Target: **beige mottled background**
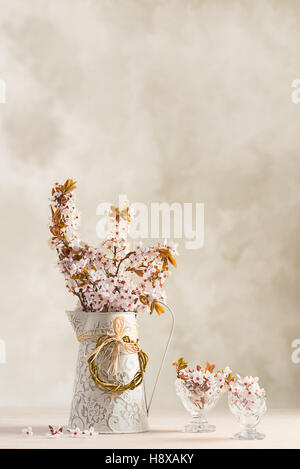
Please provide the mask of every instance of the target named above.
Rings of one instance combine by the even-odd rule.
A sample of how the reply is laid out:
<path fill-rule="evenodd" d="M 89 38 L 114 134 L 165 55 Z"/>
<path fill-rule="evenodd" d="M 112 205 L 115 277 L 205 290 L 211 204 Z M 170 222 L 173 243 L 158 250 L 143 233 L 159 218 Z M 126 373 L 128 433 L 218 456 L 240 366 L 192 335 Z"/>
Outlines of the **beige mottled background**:
<path fill-rule="evenodd" d="M 116 202 L 118 194 L 126 193 L 131 201 L 205 202 L 205 244 L 201 250 L 187 251 L 180 242 L 179 268 L 168 283 L 168 298 L 177 315 L 175 336 L 154 404 L 158 407 L 181 407 L 173 389 L 174 371 L 169 363 L 182 354 L 190 361 L 213 361 L 220 367 L 228 364 L 242 374 L 259 375 L 267 390 L 271 407 L 300 406 L 300 366 L 291 362 L 291 341 L 300 336 L 300 222 L 299 218 L 300 202 L 300 106 L 291 103 L 291 81 L 300 77 L 300 5 L 299 1 L 99 0 L 0 0 L 0 78 L 6 81 L 6 104 L 0 104 L 1 258 L 1 299 L 0 338 L 6 342 L 7 363 L 0 365 L 0 405 L 69 406 L 78 345 L 63 311 L 76 303 L 65 290 L 63 278 L 56 267 L 55 253 L 48 248 L 48 194 L 53 181 L 71 177 L 78 180 L 77 202 L 82 214 L 82 237 L 96 244 L 96 207 L 102 201 Z M 151 355 L 148 385 L 154 373 L 168 325 L 168 317 L 156 318 L 141 318 L 141 330 L 144 347 Z"/>

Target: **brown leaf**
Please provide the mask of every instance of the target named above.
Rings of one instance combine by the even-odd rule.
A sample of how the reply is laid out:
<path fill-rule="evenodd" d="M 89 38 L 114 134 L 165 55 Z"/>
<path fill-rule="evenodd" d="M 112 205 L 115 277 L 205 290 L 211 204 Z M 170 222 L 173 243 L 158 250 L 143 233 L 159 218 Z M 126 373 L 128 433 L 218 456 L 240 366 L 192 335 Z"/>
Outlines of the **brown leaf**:
<path fill-rule="evenodd" d="M 178 370 L 181 370 L 186 368 L 188 364 L 187 363 L 183 358 L 184 357 L 180 357 L 177 361 L 172 363 Z"/>

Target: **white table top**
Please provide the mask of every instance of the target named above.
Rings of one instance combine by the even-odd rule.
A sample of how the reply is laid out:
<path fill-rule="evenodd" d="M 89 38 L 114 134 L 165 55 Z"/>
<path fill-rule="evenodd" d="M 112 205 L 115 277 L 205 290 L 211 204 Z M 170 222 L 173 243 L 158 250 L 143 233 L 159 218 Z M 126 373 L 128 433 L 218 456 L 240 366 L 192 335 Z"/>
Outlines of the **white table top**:
<path fill-rule="evenodd" d="M 235 441 L 232 436 L 241 429 L 234 418 L 228 410 L 221 411 L 215 410 L 208 414 L 209 422 L 216 425 L 217 429 L 214 433 L 202 434 L 182 433 L 180 428 L 189 421 L 189 415 L 184 411 L 153 411 L 149 419 L 150 431 L 145 433 L 133 434 L 126 434 L 100 435 L 93 439 L 75 438 L 68 435 L 59 439 L 47 438 L 44 434 L 48 432 L 48 424 L 55 425 L 64 424 L 68 419 L 68 410 L 47 408 L 23 408 L 0 408 L 0 448 L 105 448 L 109 449 L 124 448 L 128 449 L 141 448 L 172 448 L 176 449 L 193 448 L 201 449 L 210 448 L 300 448 L 300 409 L 269 410 L 258 427 L 258 431 L 266 434 L 266 439 L 259 441 Z M 34 434 L 32 437 L 27 437 L 22 434 L 21 429 L 28 426 L 32 426 Z"/>

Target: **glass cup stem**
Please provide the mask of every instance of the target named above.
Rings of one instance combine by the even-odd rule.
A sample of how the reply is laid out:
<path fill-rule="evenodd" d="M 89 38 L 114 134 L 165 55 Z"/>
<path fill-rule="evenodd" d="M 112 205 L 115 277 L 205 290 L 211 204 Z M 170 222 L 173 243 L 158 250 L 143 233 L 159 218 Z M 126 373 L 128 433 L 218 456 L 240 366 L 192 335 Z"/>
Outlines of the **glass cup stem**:
<path fill-rule="evenodd" d="M 265 436 L 266 435 L 257 432 L 256 430 L 256 426 L 247 425 L 243 425 L 243 427 L 242 431 L 234 435 L 235 440 L 236 439 L 253 440 L 260 440 L 264 438 Z"/>
<path fill-rule="evenodd" d="M 183 431 L 185 432 L 200 433 L 204 433 L 211 432 L 215 431 L 216 427 L 213 425 L 208 424 L 208 421 L 204 413 L 200 413 L 202 414 L 196 414 L 192 415 L 192 419 L 189 424 L 184 427 Z"/>
<path fill-rule="evenodd" d="M 198 425 L 204 425 L 208 424 L 208 421 L 205 415 L 203 414 L 199 414 L 201 415 L 192 415 L 192 417 L 191 424 Z"/>

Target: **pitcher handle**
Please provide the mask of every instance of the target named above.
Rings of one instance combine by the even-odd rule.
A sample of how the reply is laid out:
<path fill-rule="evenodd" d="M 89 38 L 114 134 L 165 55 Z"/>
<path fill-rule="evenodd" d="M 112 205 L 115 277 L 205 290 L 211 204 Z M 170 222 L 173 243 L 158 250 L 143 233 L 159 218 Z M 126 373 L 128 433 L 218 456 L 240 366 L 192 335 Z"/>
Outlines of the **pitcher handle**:
<path fill-rule="evenodd" d="M 160 375 L 165 359 L 172 337 L 174 329 L 175 321 L 175 316 L 171 308 L 166 304 L 158 300 L 156 301 L 165 307 L 166 307 L 171 314 L 172 321 L 171 326 L 171 327 L 167 342 L 163 355 L 155 380 L 152 392 L 149 402 L 147 406 L 147 414 L 148 416 L 149 412 L 157 385 Z"/>

